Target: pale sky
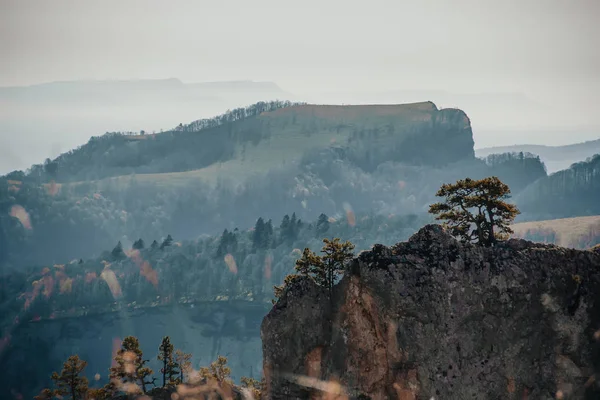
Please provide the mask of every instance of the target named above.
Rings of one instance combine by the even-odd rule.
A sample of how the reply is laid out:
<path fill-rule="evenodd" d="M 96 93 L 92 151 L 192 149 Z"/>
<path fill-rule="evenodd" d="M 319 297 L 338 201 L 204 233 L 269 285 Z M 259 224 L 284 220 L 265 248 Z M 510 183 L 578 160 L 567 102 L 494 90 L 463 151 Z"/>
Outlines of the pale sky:
<path fill-rule="evenodd" d="M 439 90 L 457 93 L 515 92 L 540 105 L 528 107 L 508 101 L 513 110 L 500 103 L 465 102 L 465 110 L 471 117 L 477 146 L 516 144 L 521 141 L 543 144 L 561 144 L 600 138 L 600 124 L 597 117 L 600 100 L 600 0 L 241 0 L 0 0 L 0 86 L 17 86 L 56 81 L 93 79 L 112 80 L 177 78 L 186 83 L 237 80 L 272 81 L 288 92 L 319 102 L 336 101 L 348 103 L 370 98 L 365 92 L 409 90 Z M 0 139 L 0 158 L 19 158 L 0 169 L 21 168 L 86 142 L 89 136 L 107 131 L 170 128 L 172 124 L 209 116 L 194 112 L 176 114 L 162 109 L 148 114 L 143 125 L 99 116 L 97 125 L 69 123 L 50 127 L 45 121 L 24 119 L 9 111 L 4 111 Z M 518 132 L 499 135 L 488 130 L 507 126 L 539 130 L 527 137 Z M 538 129 L 559 128 L 556 136 Z M 21 149 L 28 144 L 27 159 Z M 164 121 L 151 119 L 159 114 Z"/>
<path fill-rule="evenodd" d="M 568 96 L 575 93 L 585 97 L 598 92 L 600 64 L 600 0 L 392 0 L 388 1 L 316 0 L 191 1 L 117 0 L 90 1 L 72 0 L 0 0 L 0 86 L 21 85 L 59 80 L 93 79 L 178 78 L 185 82 L 245 79 L 274 81 L 294 93 L 317 90 L 440 89 L 471 92 L 492 91 L 518 91 L 544 99 L 548 94 Z"/>

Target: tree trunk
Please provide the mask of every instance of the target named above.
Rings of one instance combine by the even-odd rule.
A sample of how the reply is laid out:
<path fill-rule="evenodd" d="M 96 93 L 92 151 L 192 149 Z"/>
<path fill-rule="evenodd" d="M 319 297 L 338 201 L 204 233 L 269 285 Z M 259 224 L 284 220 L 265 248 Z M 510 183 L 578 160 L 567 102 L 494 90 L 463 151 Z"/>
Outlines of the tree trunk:
<path fill-rule="evenodd" d="M 494 229 L 494 223 L 493 214 L 488 208 L 488 214 L 490 221 L 489 236 L 488 241 L 488 245 L 492 246 L 495 242 Z"/>
<path fill-rule="evenodd" d="M 70 385 L 72 400 L 77 400 L 76 393 L 76 385 L 75 378 L 73 377 L 71 377 L 70 381 Z"/>
<path fill-rule="evenodd" d="M 163 386 L 162 385 L 163 389 L 166 385 L 166 377 L 167 361 L 166 356 L 163 352 Z"/>

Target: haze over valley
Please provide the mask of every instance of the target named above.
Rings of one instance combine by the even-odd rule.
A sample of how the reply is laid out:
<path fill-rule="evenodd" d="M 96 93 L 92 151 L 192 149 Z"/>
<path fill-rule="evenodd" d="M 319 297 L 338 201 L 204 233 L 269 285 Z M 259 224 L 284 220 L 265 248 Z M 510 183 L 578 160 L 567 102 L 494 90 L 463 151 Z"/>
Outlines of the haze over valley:
<path fill-rule="evenodd" d="M 545 0 L 496 2 L 475 0 L 281 2 L 272 0 L 229 3 L 202 1 L 13 2 L 0 0 L 0 369 L 0 399 L 193 400 L 210 394 L 221 400 L 335 399 L 600 399 L 600 127 L 595 110 L 600 103 L 599 2 Z"/>

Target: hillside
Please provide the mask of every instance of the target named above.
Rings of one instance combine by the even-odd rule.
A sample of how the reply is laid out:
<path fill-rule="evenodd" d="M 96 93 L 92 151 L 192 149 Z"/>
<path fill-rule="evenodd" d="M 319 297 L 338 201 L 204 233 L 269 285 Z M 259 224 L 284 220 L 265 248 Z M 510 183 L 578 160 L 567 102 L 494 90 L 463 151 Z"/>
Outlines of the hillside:
<path fill-rule="evenodd" d="M 380 162 L 393 159 L 422 164 L 437 165 L 472 157 L 472 136 L 469 120 L 463 112 L 456 110 L 439 110 L 431 103 L 420 103 L 401 105 L 352 106 L 323 106 L 295 104 L 286 102 L 270 102 L 233 110 L 221 116 L 180 126 L 168 132 L 151 135 L 130 135 L 114 134 L 90 139 L 88 143 L 53 160 L 51 174 L 47 168 L 34 167 L 32 175 L 41 174 L 61 182 L 92 180 L 134 174 L 140 175 L 140 182 L 152 180 L 209 179 L 215 181 L 220 175 L 243 178 L 248 174 L 261 174 L 287 163 L 298 162 L 308 153 L 332 146 L 365 150 L 388 149 L 386 154 L 379 150 Z M 182 176 L 172 175 L 161 177 L 155 173 L 187 172 Z M 427 149 L 419 145 L 428 142 Z"/>
<path fill-rule="evenodd" d="M 17 171 L 0 178 L 0 223 L 7 251 L 0 255 L 0 264 L 15 267 L 41 263 L 63 264 L 75 258 L 96 256 L 119 240 L 130 244 L 139 237 L 160 237 L 168 233 L 182 239 L 194 239 L 203 234 L 213 234 L 226 227 L 251 226 L 259 214 L 268 219 L 292 212 L 305 220 L 314 220 L 321 214 L 344 215 L 349 209 L 360 213 L 372 212 L 380 215 L 424 213 L 440 185 L 468 176 L 475 178 L 496 175 L 508 184 L 516 195 L 533 182 L 547 175 L 538 157 L 527 154 L 494 155 L 482 160 L 474 157 L 472 132 L 469 119 L 462 110 L 440 109 L 430 102 L 400 105 L 330 106 L 273 102 L 260 103 L 206 120 L 196 121 L 164 133 L 137 135 L 115 133 L 92 138 L 88 143 L 53 160 L 33 167 L 26 173 Z"/>
<path fill-rule="evenodd" d="M 545 243 L 549 243 L 571 248 L 588 249 L 600 243 L 600 215 L 593 216 L 568 218 L 540 221 L 521 222 L 513 225 L 514 236 L 528 240 Z"/>
<path fill-rule="evenodd" d="M 477 157 L 485 157 L 492 154 L 511 152 L 519 153 L 520 152 L 528 152 L 538 155 L 547 167 L 548 173 L 552 173 L 569 168 L 572 164 L 583 161 L 596 154 L 600 154 L 600 139 L 561 146 L 531 145 L 520 145 L 480 148 L 474 150 Z"/>
<path fill-rule="evenodd" d="M 522 218 L 539 220 L 598 215 L 600 214 L 600 174 L 600 153 L 586 160 L 574 164 L 569 168 L 541 178 L 530 185 L 524 190 L 516 195 L 515 200 L 523 213 Z"/>
<path fill-rule="evenodd" d="M 20 156 L 12 160 L 0 157 L 0 174 L 16 169 L 23 169 L 48 157 L 52 158 L 88 140 L 91 136 L 113 131 L 166 130 L 183 122 L 202 117 L 206 118 L 248 104 L 276 99 L 294 99 L 292 95 L 271 82 L 235 81 L 227 82 L 184 83 L 176 79 L 156 80 L 88 81 L 68 81 L 16 87 L 0 87 L 0 140 L 0 147 Z"/>

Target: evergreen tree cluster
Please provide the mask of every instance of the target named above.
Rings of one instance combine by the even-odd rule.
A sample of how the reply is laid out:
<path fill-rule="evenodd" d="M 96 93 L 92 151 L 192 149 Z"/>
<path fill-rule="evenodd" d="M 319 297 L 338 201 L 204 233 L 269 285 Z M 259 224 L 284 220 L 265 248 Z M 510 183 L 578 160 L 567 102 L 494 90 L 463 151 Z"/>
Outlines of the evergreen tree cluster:
<path fill-rule="evenodd" d="M 196 392 L 211 396 L 218 392 L 229 391 L 236 387 L 231 378 L 231 370 L 227 364 L 227 358 L 220 355 L 209 366 L 201 367 L 196 373 L 191 367 L 191 354 L 175 349 L 168 336 L 164 336 L 158 350 L 157 359 L 162 363 L 160 382 L 157 386 L 153 370 L 147 367 L 148 359 L 144 359 L 144 355 L 140 347 L 139 340 L 133 336 L 128 336 L 123 341 L 120 348 L 114 358 L 114 365 L 109 370 L 109 382 L 102 387 L 91 388 L 85 375 L 86 361 L 80 359 L 78 355 L 71 355 L 64 364 L 60 373 L 54 372 L 51 377 L 54 384 L 54 388 L 44 388 L 35 400 L 50 400 L 56 398 L 75 400 L 85 400 L 89 399 L 104 400 L 142 395 L 159 396 L 176 392 L 177 388 L 182 385 L 189 389 L 196 388 Z M 256 400 L 260 400 L 265 387 L 264 379 L 260 381 L 252 378 L 241 377 L 241 387 L 250 390 Z"/>

